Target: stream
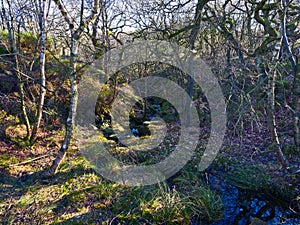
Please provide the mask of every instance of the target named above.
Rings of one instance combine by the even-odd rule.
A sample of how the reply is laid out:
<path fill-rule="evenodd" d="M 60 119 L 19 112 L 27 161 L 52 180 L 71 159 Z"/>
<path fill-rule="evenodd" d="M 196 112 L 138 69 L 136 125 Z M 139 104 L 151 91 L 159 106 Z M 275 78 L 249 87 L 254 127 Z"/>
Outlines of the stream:
<path fill-rule="evenodd" d="M 216 222 L 210 223 L 209 224 L 197 221 L 192 221 L 192 225 L 246 225 L 275 225 L 279 224 L 292 225 L 300 225 L 300 212 L 295 213 L 288 209 L 286 205 L 285 209 L 277 203 L 275 197 L 269 196 L 263 193 L 253 193 L 255 192 L 240 189 L 213 175 L 209 174 L 208 184 L 211 189 L 216 191 L 220 195 L 225 206 L 225 208 L 222 219 Z M 155 102 L 151 102 L 153 109 L 147 113 L 147 119 L 151 120 L 157 116 L 161 116 L 161 105 Z M 137 127 L 131 127 L 131 130 L 134 136 L 139 137 L 140 133 Z"/>
<path fill-rule="evenodd" d="M 275 199 L 270 198 L 270 196 L 266 196 L 262 193 L 256 193 L 245 190 L 242 190 L 236 187 L 231 185 L 227 182 L 219 179 L 213 176 L 210 176 L 209 184 L 210 188 L 217 191 L 221 195 L 225 208 L 223 218 L 216 222 L 208 224 L 211 225 L 247 225 L 251 224 L 256 225 L 261 225 L 265 224 L 272 225 L 278 224 L 293 225 L 300 225 L 300 214 L 293 213 L 290 209 L 284 209 L 277 204 Z M 203 224 L 198 222 L 193 222 L 192 225 L 198 225 Z M 256 223 L 252 222 L 254 217 Z"/>

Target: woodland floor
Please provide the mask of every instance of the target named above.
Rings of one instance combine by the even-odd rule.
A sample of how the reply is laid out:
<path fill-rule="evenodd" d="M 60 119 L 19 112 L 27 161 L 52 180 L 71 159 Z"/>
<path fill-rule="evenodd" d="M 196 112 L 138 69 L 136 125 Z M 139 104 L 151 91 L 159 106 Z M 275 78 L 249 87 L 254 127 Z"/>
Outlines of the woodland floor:
<path fill-rule="evenodd" d="M 129 188 L 106 181 L 94 171 L 87 161 L 81 155 L 76 140 L 73 140 L 66 159 L 61 166 L 57 175 L 47 179 L 41 177 L 42 172 L 49 166 L 60 146 L 63 135 L 63 128 L 57 127 L 54 131 L 53 127 L 44 127 L 38 136 L 37 141 L 33 146 L 27 146 L 21 139 L 24 134 L 24 128 L 15 117 L 7 115 L 5 111 L 1 111 L 0 122 L 0 224 L 151 224 L 149 220 L 157 224 L 164 224 L 164 214 L 160 215 L 154 207 L 162 208 L 154 204 L 142 213 L 139 211 L 143 204 L 139 202 L 140 206 L 136 206 L 137 198 L 144 193 L 150 193 L 153 187 L 139 188 Z M 190 173 L 199 173 L 193 178 L 187 179 L 181 184 L 185 191 L 187 186 L 205 182 L 212 174 L 233 184 L 243 189 L 249 189 L 256 191 L 269 192 L 272 196 L 274 192 L 286 205 L 299 213 L 300 197 L 300 175 L 299 170 L 300 155 L 292 149 L 292 137 L 284 139 L 285 145 L 283 149 L 290 162 L 294 167 L 294 172 L 290 172 L 280 166 L 268 139 L 268 129 L 263 129 L 259 132 L 248 128 L 243 135 L 243 145 L 238 137 L 226 138 L 223 147 L 213 164 L 204 172 L 200 173 L 194 168 L 198 161 L 192 161 L 184 170 Z M 168 180 L 165 185 L 170 187 L 159 187 L 172 194 L 172 186 L 177 185 L 176 181 L 185 176 L 183 171 Z M 178 219 L 172 223 L 183 224 L 190 224 L 184 215 L 174 213 L 174 218 Z M 216 220 L 220 215 L 208 219 L 206 214 L 204 220 Z M 145 197 L 145 202 L 151 201 Z M 173 212 L 166 211 L 168 215 Z M 149 216 L 146 212 L 154 214 Z"/>

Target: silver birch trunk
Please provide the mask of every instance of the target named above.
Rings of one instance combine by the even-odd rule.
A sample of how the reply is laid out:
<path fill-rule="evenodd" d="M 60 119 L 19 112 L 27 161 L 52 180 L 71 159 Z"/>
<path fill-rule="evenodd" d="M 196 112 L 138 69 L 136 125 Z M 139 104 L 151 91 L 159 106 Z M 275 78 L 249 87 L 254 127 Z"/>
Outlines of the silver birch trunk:
<path fill-rule="evenodd" d="M 42 117 L 44 102 L 46 91 L 45 87 L 46 83 L 45 66 L 45 61 L 46 41 L 46 0 L 39 0 L 40 4 L 40 29 L 41 33 L 40 40 L 41 38 L 40 45 L 40 93 L 38 105 L 38 110 L 35 123 L 31 134 L 30 141 L 33 142 L 35 141 L 36 135 L 39 128 Z"/>
<path fill-rule="evenodd" d="M 65 20 L 68 24 L 70 29 L 71 35 L 70 40 L 71 38 L 71 52 L 69 68 L 69 75 L 71 92 L 70 105 L 68 117 L 66 123 L 66 131 L 63 142 L 58 154 L 54 160 L 52 165 L 45 175 L 48 176 L 54 175 L 57 171 L 61 163 L 65 157 L 72 138 L 73 130 L 75 123 L 75 119 L 77 107 L 78 95 L 76 76 L 77 43 L 80 38 L 82 33 L 87 26 L 91 23 L 97 14 L 99 9 L 99 0 L 94 0 L 94 6 L 92 10 L 91 14 L 85 21 L 80 21 L 79 27 L 75 28 L 75 24 L 68 12 L 64 6 L 61 0 L 54 0 Z M 82 20 L 83 20 L 83 16 L 81 16 Z"/>
<path fill-rule="evenodd" d="M 64 159 L 70 143 L 72 137 L 74 125 L 75 125 L 75 120 L 77 105 L 78 95 L 78 91 L 76 79 L 76 64 L 77 46 L 77 41 L 74 36 L 74 30 L 71 30 L 71 52 L 69 68 L 69 75 L 71 92 L 70 105 L 68 116 L 65 127 L 66 127 L 66 131 L 62 145 L 49 171 L 50 175 L 52 175 L 56 173 L 61 163 Z"/>

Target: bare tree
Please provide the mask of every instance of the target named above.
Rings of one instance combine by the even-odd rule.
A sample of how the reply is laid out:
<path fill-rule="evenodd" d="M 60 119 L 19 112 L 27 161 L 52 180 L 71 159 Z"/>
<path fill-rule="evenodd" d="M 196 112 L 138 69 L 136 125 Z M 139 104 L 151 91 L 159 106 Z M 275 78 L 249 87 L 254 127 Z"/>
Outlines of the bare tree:
<path fill-rule="evenodd" d="M 77 107 L 78 92 L 77 87 L 77 74 L 76 69 L 77 47 L 78 41 L 81 37 L 84 30 L 94 19 L 98 13 L 99 9 L 99 0 L 93 0 L 93 8 L 90 14 L 87 18 L 84 18 L 84 1 L 81 1 L 80 20 L 79 25 L 77 25 L 75 20 L 71 17 L 68 11 L 61 0 L 53 0 L 58 7 L 61 13 L 69 27 L 70 33 L 70 41 L 71 45 L 70 49 L 71 51 L 69 67 L 69 75 L 71 90 L 71 95 L 69 112 L 68 117 L 66 123 L 66 131 L 64 139 L 61 147 L 58 154 L 53 162 L 51 168 L 47 171 L 46 175 L 51 175 L 56 173 L 59 166 L 65 156 L 71 140 L 73 131 L 76 113 Z"/>
<path fill-rule="evenodd" d="M 19 53 L 16 42 L 15 28 L 14 25 L 15 23 L 14 16 L 12 8 L 12 4 L 10 0 L 6 0 L 6 4 L 8 7 L 8 12 L 6 12 L 5 6 L 3 0 L 1 0 L 2 6 L 2 13 L 7 26 L 8 32 L 8 37 L 10 45 L 12 58 L 13 58 L 13 63 L 14 73 L 15 73 L 18 80 L 19 92 L 21 103 L 21 107 L 23 115 L 23 117 L 27 132 L 27 139 L 30 135 L 30 123 L 28 117 L 25 103 L 24 84 L 24 78 L 20 69 L 19 60 Z"/>

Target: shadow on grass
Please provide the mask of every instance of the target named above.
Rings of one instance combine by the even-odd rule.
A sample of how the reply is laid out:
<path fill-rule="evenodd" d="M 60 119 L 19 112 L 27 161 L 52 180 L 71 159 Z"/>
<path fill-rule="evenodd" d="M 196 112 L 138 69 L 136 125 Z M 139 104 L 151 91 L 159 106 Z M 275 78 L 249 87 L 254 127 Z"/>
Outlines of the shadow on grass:
<path fill-rule="evenodd" d="M 94 173 L 96 172 L 92 169 L 74 168 L 67 172 L 62 172 L 58 173 L 51 177 L 47 178 L 43 177 L 44 171 L 40 171 L 30 174 L 26 174 L 20 177 L 13 177 L 6 173 L 0 173 L 0 202 L 2 202 L 9 198 L 16 196 L 21 196 L 25 194 L 31 186 L 38 185 L 45 186 L 59 184 L 63 183 L 70 179 L 85 174 L 90 173 Z"/>
<path fill-rule="evenodd" d="M 108 221 L 106 216 L 105 220 L 103 215 L 103 211 L 99 210 L 96 211 L 87 213 L 86 213 L 79 216 L 75 216 L 61 222 L 54 222 L 50 224 L 53 225 L 82 225 L 99 224 L 103 224 L 118 225 L 122 224 L 123 225 L 132 225 L 134 224 L 139 225 L 137 224 L 149 225 L 154 224 L 149 221 L 143 218 L 136 219 L 135 221 L 123 219 L 121 219 L 117 217 L 113 217 L 113 215 Z"/>
<path fill-rule="evenodd" d="M 52 201 L 51 199 L 42 200 L 38 197 L 38 202 L 35 202 L 35 194 L 43 193 L 43 189 L 49 190 L 50 186 L 62 186 L 70 180 L 74 178 L 83 176 L 85 174 L 95 174 L 93 169 L 76 168 L 76 167 L 66 172 L 61 172 L 51 177 L 47 178 L 43 177 L 43 171 L 36 172 L 29 175 L 24 175 L 20 177 L 13 177 L 6 173 L 4 174 L 0 174 L 0 224 L 14 224 L 18 223 L 25 224 L 36 224 L 37 221 L 46 222 L 48 219 L 42 215 L 53 208 L 63 209 L 54 213 L 55 218 L 64 214 L 67 210 L 65 206 L 71 205 L 66 201 L 72 197 L 72 190 L 70 197 L 64 196 L 65 200 Z M 82 192 L 88 192 L 89 190 L 83 189 Z M 30 200 L 26 197 L 29 192 L 29 196 Z"/>

